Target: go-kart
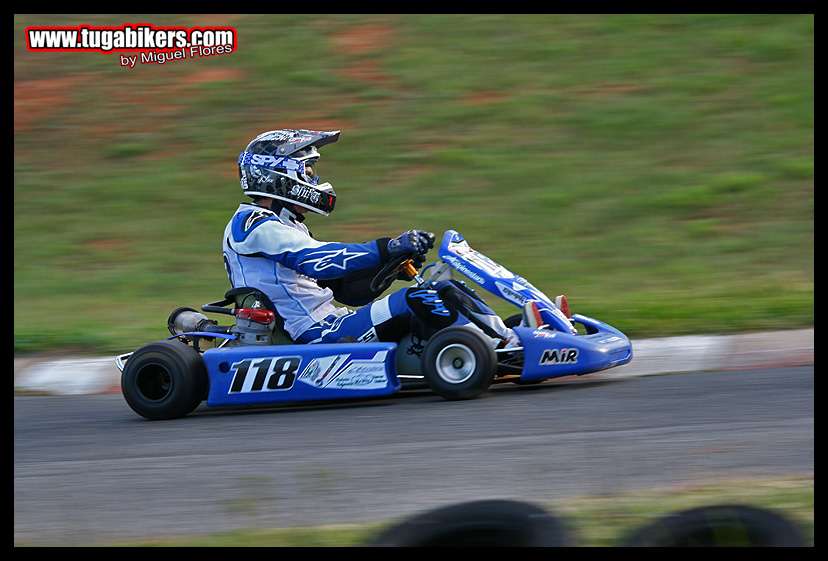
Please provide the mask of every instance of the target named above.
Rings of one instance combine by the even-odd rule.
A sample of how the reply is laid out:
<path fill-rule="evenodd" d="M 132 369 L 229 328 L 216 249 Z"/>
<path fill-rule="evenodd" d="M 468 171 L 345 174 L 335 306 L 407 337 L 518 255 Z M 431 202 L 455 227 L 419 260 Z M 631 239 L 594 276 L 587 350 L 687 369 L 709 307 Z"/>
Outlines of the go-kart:
<path fill-rule="evenodd" d="M 556 377 L 586 374 L 622 365 L 632 360 L 631 342 L 624 334 L 606 323 L 581 315 L 570 315 L 565 301 L 553 301 L 527 281 L 470 247 L 461 234 L 453 230 L 445 231 L 438 251 L 439 259 L 417 272 L 408 256 L 383 266 L 371 280 L 372 289 L 385 290 L 403 269 L 421 287 L 452 276 L 454 270 L 523 311 L 503 321 L 517 336 L 521 344 L 497 349 L 483 332 L 468 326 L 453 325 L 440 330 L 424 341 L 414 341 L 410 334 L 398 342 L 345 342 L 333 344 L 295 344 L 280 327 L 279 318 L 266 295 L 251 287 L 228 290 L 223 300 L 202 306 L 202 312 L 230 315 L 236 320 L 233 325 L 221 326 L 193 308 L 178 308 L 167 318 L 171 337 L 116 357 L 115 362 L 122 374 L 121 384 L 123 396 L 134 411 L 148 419 L 167 419 L 186 416 L 206 400 L 208 407 L 277 404 L 386 396 L 405 388 L 424 384 L 448 400 L 476 398 L 494 383 L 510 382 L 529 384 Z"/>

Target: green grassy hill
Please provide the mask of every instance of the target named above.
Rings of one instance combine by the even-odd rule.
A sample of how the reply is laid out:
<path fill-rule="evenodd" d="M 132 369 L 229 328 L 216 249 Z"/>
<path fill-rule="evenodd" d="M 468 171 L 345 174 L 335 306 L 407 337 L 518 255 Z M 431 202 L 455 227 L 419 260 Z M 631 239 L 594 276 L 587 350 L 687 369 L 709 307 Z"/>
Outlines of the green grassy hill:
<path fill-rule="evenodd" d="M 182 25 L 227 24 L 238 28 L 239 50 L 231 55 L 121 69 L 116 55 L 26 52 L 23 27 L 34 24 L 122 24 L 135 16 L 23 16 L 15 18 L 15 171 L 14 202 L 15 350 L 23 352 L 64 346 L 113 353 L 164 336 L 166 315 L 176 306 L 194 306 L 219 298 L 228 287 L 220 252 L 221 231 L 242 197 L 234 161 L 248 140 L 261 131 L 286 127 L 342 129 L 341 142 L 322 150 L 321 175 L 334 184 L 340 199 L 331 218 L 309 217 L 309 225 L 320 240 L 362 241 L 412 228 L 461 230 L 471 244 L 551 294 L 568 293 L 574 310 L 607 321 L 634 336 L 794 327 L 813 324 L 814 16 L 424 16 L 179 16 L 140 17 L 150 23 Z"/>

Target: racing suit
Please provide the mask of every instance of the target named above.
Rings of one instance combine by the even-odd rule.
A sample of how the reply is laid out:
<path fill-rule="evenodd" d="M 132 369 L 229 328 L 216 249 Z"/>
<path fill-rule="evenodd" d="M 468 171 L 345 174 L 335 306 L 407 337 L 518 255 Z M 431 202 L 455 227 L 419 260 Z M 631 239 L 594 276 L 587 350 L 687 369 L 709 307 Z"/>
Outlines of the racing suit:
<path fill-rule="evenodd" d="M 292 340 L 301 343 L 330 343 L 344 341 L 397 341 L 412 328 L 412 319 L 419 317 L 420 335 L 425 336 L 449 325 L 469 323 L 469 315 L 484 317 L 482 329 L 495 338 L 504 327 L 493 311 L 469 291 L 454 281 L 441 281 L 425 287 L 404 288 L 355 311 L 334 305 L 334 291 L 320 286 L 318 282 L 346 277 L 349 273 L 378 267 L 389 260 L 387 237 L 364 243 L 325 242 L 314 239 L 301 218 L 285 207 L 270 210 L 250 203 L 242 203 L 225 228 L 223 242 L 224 263 L 232 288 L 251 287 L 260 290 L 268 296 L 284 323 L 284 329 Z"/>

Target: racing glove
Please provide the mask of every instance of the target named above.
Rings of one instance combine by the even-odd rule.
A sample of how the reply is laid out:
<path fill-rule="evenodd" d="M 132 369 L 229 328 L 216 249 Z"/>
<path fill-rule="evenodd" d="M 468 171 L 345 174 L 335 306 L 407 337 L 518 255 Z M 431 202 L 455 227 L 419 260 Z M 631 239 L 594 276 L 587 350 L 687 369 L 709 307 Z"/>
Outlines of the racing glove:
<path fill-rule="evenodd" d="M 387 246 L 389 258 L 393 258 L 404 255 L 420 255 L 424 256 L 434 245 L 435 237 L 433 233 L 417 230 L 410 230 L 397 237 L 390 240 Z"/>

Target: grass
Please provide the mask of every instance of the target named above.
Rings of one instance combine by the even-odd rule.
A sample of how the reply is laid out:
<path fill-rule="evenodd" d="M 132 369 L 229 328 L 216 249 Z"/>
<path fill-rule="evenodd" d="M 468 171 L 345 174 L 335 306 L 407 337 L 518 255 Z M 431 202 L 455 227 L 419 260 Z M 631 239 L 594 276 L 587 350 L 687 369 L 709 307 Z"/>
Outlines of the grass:
<path fill-rule="evenodd" d="M 213 16 L 214 23 L 236 25 L 241 46 L 232 55 L 123 70 L 112 55 L 27 52 L 22 38 L 25 25 L 78 23 L 121 24 L 121 18 L 90 16 L 16 16 L 15 21 L 15 171 L 14 200 L 15 352 L 61 348 L 82 348 L 90 352 L 119 352 L 163 336 L 165 316 L 178 305 L 195 306 L 219 298 L 228 287 L 218 247 L 224 226 L 241 199 L 234 162 L 247 140 L 263 130 L 290 126 L 344 130 L 340 142 L 323 150 L 322 175 L 336 186 L 339 206 L 331 218 L 313 217 L 307 222 L 320 240 L 362 241 L 416 227 L 433 230 L 458 229 L 476 247 L 551 294 L 568 293 L 575 311 L 608 321 L 634 337 L 801 327 L 813 324 L 814 20 L 810 15 L 731 15 L 653 16 L 498 15 L 314 16 L 272 32 L 279 16 Z M 145 17 L 156 24 L 191 25 L 204 15 Z M 497 312 L 512 313 L 508 304 L 495 303 Z"/>
<path fill-rule="evenodd" d="M 799 527 L 809 544 L 814 544 L 814 494 L 813 477 L 792 477 L 786 477 L 722 480 L 701 485 L 675 486 L 614 495 L 579 497 L 542 505 L 550 511 L 563 518 L 575 535 L 576 545 L 595 546 L 611 546 L 619 543 L 623 536 L 660 516 L 686 509 L 717 504 L 740 504 L 769 509 L 789 519 Z M 358 546 L 368 542 L 390 522 L 381 523 L 270 529 L 244 529 L 198 536 L 180 536 L 100 543 L 95 545 L 141 546 L 256 546 L 265 547 L 288 546 Z"/>

